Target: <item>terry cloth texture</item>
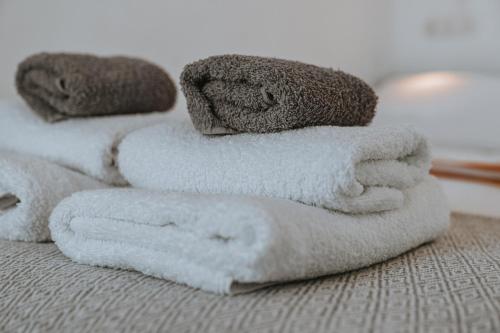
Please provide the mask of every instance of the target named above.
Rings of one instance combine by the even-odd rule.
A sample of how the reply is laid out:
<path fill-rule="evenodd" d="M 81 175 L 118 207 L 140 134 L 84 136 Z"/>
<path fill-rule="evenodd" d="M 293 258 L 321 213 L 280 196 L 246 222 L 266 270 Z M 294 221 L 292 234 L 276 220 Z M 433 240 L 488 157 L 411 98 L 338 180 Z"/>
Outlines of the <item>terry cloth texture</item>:
<path fill-rule="evenodd" d="M 117 169 L 116 162 L 117 147 L 122 138 L 130 131 L 157 123 L 172 117 L 175 112 L 171 114 L 159 113 L 78 119 L 73 119 L 62 122 L 50 124 L 35 115 L 23 103 L 0 101 L 0 149 L 8 150 L 36 156 L 84 173 L 107 183 L 119 185 L 127 184 Z"/>
<path fill-rule="evenodd" d="M 39 53 L 29 57 L 19 64 L 16 76 L 16 84 L 18 92 L 35 111 L 48 121 L 52 122 L 73 117 L 119 114 L 142 113 L 168 110 L 174 105 L 176 97 L 176 90 L 175 85 L 166 72 L 155 64 L 139 59 L 118 56 L 114 57 L 101 57 L 84 54 L 52 53 Z"/>
<path fill-rule="evenodd" d="M 353 213 L 365 213 L 395 209 L 402 206 L 404 199 L 402 191 L 419 183 L 428 172 L 430 163 L 429 151 L 425 139 L 410 128 L 404 127 L 311 127 L 297 130 L 263 134 L 244 134 L 228 136 L 204 136 L 197 132 L 188 121 L 171 121 L 164 124 L 139 130 L 127 135 L 119 147 L 120 152 L 118 159 L 121 173 L 133 186 L 157 190 L 208 193 L 242 194 L 290 199 L 311 205 Z"/>
<path fill-rule="evenodd" d="M 115 270 L 76 264 L 63 256 L 54 244 L 30 244 L 19 242 L 0 241 L 0 332 L 43 332 L 137 332 L 218 333 L 244 332 L 249 333 L 302 333 L 306 332 L 327 333 L 335 332 L 356 333 L 443 332 L 500 332 L 500 220 L 453 214 L 450 230 L 437 240 L 388 261 L 352 272 L 318 279 L 270 287 L 253 293 L 228 297 L 221 297 L 163 280 L 149 277 L 133 271 Z"/>
<path fill-rule="evenodd" d="M 0 150 L 0 239 L 31 241 L 45 241 L 50 240 L 48 225 L 48 219 L 53 209 L 62 199 L 75 192 L 85 190 L 103 188 L 103 184 L 89 177 L 43 160 L 25 155 L 21 155 Z"/>
<path fill-rule="evenodd" d="M 360 126 L 370 123 L 375 113 L 377 98 L 372 88 L 360 79 L 344 72 L 293 61 L 252 56 L 232 55 L 215 56 L 186 65 L 181 75 L 181 83 L 191 118 L 197 130 L 204 134 L 222 134 L 242 132 L 252 132 L 265 133 L 317 125 Z"/>
<path fill-rule="evenodd" d="M 435 180 L 430 178 L 411 190 L 406 191 L 405 203 L 400 209 L 388 212 L 362 215 L 343 214 L 304 205 L 287 200 L 258 197 L 151 192 L 137 189 L 115 189 L 79 192 L 61 202 L 50 217 L 50 227 L 53 239 L 64 254 L 79 263 L 137 270 L 149 275 L 168 279 L 208 291 L 223 294 L 232 294 L 249 291 L 278 282 L 310 278 L 356 269 L 389 259 L 439 236 L 448 228 L 449 212 L 442 193 Z"/>

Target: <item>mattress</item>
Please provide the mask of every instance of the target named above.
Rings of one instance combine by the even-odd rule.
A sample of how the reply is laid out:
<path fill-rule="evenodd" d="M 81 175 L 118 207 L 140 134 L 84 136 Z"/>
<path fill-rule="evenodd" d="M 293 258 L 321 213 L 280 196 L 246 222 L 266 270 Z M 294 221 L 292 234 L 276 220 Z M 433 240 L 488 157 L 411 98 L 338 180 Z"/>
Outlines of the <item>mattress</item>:
<path fill-rule="evenodd" d="M 65 258 L 52 243 L 39 244 L 0 241 L 0 332 L 25 331 L 77 332 L 148 332 L 152 331 L 195 332 L 431 332 L 500 331 L 500 220 L 454 213 L 450 231 L 438 240 L 387 262 L 350 273 L 276 286 L 245 295 L 222 297 L 129 271 L 90 267 L 73 263 Z"/>

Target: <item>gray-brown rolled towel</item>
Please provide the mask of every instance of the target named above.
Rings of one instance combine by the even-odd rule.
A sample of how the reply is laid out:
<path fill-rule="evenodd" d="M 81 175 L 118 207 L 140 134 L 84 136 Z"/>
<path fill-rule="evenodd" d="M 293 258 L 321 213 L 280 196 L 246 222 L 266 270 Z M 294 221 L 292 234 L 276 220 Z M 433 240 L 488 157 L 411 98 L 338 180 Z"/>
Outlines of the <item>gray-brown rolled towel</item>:
<path fill-rule="evenodd" d="M 312 126 L 326 125 L 347 126 L 361 126 L 369 124 L 374 116 L 377 102 L 377 97 L 371 87 L 359 78 L 343 72 L 294 61 L 243 55 L 214 56 L 186 65 L 181 75 L 181 86 L 187 100 L 188 111 L 196 129 L 205 134 L 226 134 L 244 132 L 265 133 Z"/>
<path fill-rule="evenodd" d="M 120 56 L 110 57 L 101 57 L 84 54 L 54 53 L 39 53 L 29 57 L 19 64 L 16 75 L 16 84 L 18 92 L 34 110 L 49 122 L 53 122 L 73 117 L 136 113 L 142 113 L 168 110 L 174 105 L 176 97 L 176 90 L 175 85 L 167 73 L 155 64 L 139 59 Z"/>

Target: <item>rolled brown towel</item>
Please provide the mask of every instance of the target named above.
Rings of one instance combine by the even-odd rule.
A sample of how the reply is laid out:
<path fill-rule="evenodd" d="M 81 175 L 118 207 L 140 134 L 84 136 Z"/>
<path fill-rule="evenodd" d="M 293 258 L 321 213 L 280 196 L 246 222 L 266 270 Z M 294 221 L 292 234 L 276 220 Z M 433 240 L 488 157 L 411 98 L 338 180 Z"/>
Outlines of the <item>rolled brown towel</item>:
<path fill-rule="evenodd" d="M 188 110 L 195 127 L 203 134 L 223 134 L 243 132 L 266 133 L 318 125 L 361 126 L 369 124 L 375 113 L 377 97 L 371 87 L 360 79 L 344 72 L 288 60 L 238 55 L 223 55 L 210 57 L 185 66 L 181 78 L 181 85 L 187 100 Z"/>
<path fill-rule="evenodd" d="M 166 72 L 155 64 L 139 59 L 118 56 L 112 57 L 101 57 L 83 54 L 55 53 L 39 53 L 29 57 L 19 64 L 16 75 L 16 84 L 18 92 L 34 110 L 50 123 L 72 117 L 77 117 L 162 111 L 168 110 L 174 105 L 176 97 L 176 90 L 175 85 Z"/>

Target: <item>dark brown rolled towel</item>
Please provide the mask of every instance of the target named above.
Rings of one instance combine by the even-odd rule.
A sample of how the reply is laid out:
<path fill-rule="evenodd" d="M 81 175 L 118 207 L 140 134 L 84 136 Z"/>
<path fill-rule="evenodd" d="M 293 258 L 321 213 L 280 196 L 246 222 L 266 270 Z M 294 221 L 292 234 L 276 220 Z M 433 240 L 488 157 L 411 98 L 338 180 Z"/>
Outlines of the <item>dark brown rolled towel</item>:
<path fill-rule="evenodd" d="M 181 86 L 187 101 L 188 111 L 196 129 L 205 134 L 225 134 L 243 132 L 265 133 L 317 125 L 360 126 L 369 124 L 374 116 L 377 102 L 377 97 L 371 87 L 359 78 L 343 72 L 294 61 L 243 55 L 214 56 L 186 65 L 181 75 Z"/>
<path fill-rule="evenodd" d="M 19 64 L 16 75 L 16 84 L 19 94 L 24 98 L 31 108 L 49 122 L 53 122 L 73 117 L 136 113 L 143 113 L 168 110 L 174 105 L 176 97 L 176 90 L 175 85 L 166 72 L 155 64 L 139 59 L 119 56 L 111 57 L 101 57 L 83 54 L 53 53 L 39 53 L 29 57 Z"/>

